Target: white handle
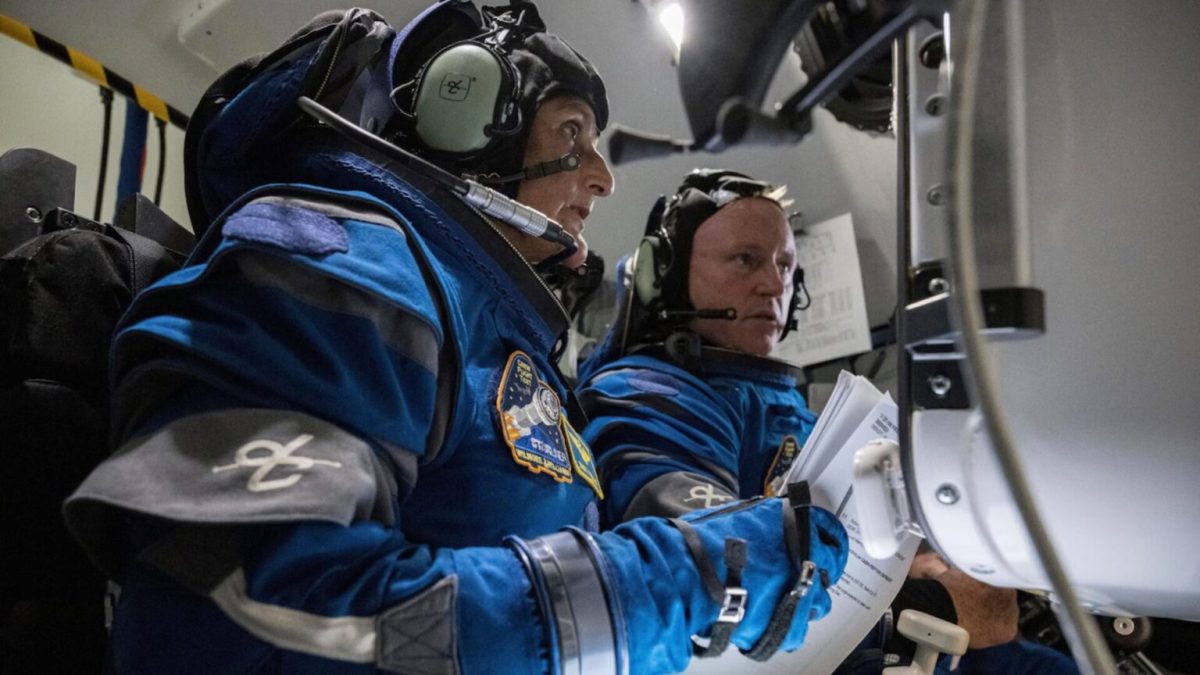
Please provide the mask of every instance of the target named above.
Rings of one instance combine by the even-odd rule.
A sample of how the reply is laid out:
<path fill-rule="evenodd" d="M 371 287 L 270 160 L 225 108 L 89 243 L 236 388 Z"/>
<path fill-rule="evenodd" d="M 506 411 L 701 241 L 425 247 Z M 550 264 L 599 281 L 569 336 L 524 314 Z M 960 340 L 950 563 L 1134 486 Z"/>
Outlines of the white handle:
<path fill-rule="evenodd" d="M 895 554 L 904 540 L 907 530 L 907 505 L 904 501 L 903 480 L 900 468 L 899 447 L 895 442 L 884 439 L 877 439 L 858 449 L 854 455 L 853 488 L 864 547 L 868 555 L 876 559 L 885 559 Z"/>

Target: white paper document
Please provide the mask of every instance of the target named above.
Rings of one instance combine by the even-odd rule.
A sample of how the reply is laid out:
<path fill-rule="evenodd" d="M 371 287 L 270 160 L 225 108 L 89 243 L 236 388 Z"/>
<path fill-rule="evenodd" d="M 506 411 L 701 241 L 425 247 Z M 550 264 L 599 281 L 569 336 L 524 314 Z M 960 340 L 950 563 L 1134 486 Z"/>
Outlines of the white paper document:
<path fill-rule="evenodd" d="M 694 659 L 687 673 L 763 673 L 797 675 L 826 675 L 833 671 L 867 633 L 894 599 L 906 576 L 919 541 L 918 537 L 908 535 L 895 555 L 883 560 L 872 559 L 866 552 L 861 539 L 857 508 L 852 489 L 854 455 L 857 449 L 876 439 L 898 439 L 897 406 L 889 394 L 882 393 L 864 378 L 843 372 L 827 407 L 802 450 L 799 460 L 788 474 L 787 481 L 808 480 L 814 503 L 836 514 L 850 537 L 850 555 L 841 579 L 830 591 L 832 606 L 828 616 L 811 624 L 804 645 L 796 652 L 777 655 L 766 663 L 757 663 L 745 658 L 732 647 L 716 659 Z"/>
<path fill-rule="evenodd" d="M 806 286 L 811 297 L 811 307 L 797 313 L 797 329 L 776 347 L 773 356 L 801 366 L 822 362 L 871 350 L 871 340 L 861 272 L 851 214 L 846 214 L 805 228 L 804 233 L 796 237 L 797 262 L 804 269 Z"/>

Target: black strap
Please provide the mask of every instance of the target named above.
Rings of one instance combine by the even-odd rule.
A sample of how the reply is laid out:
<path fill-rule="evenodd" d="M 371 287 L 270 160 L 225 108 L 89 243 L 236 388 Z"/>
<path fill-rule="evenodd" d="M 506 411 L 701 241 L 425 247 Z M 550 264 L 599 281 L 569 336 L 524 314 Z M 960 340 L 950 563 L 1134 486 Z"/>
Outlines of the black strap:
<path fill-rule="evenodd" d="M 724 587 L 717 576 L 710 560 L 705 550 L 699 535 L 689 523 L 680 519 L 676 518 L 669 521 L 680 531 L 691 554 L 696 563 L 697 569 L 710 597 L 714 602 L 721 603 L 724 596 Z"/>
<path fill-rule="evenodd" d="M 744 616 L 747 596 L 746 591 L 742 586 L 742 573 L 747 557 L 746 540 L 731 537 L 726 539 L 724 553 L 727 566 L 727 578 L 721 601 L 721 610 L 711 630 L 709 644 L 704 647 L 694 643 L 694 653 L 700 657 L 712 657 L 722 654 L 728 646 L 734 631 Z"/>
<path fill-rule="evenodd" d="M 788 497 L 783 507 L 785 523 L 796 532 L 796 548 L 792 555 L 799 563 L 800 573 L 791 590 L 777 603 L 767 627 L 752 649 L 743 653 L 749 658 L 756 661 L 766 661 L 778 651 L 791 627 L 798 605 L 810 590 L 816 570 L 815 564 L 811 562 L 810 507 L 810 491 L 807 483 L 802 481 L 788 485 Z"/>
<path fill-rule="evenodd" d="M 680 519 L 669 520 L 682 533 L 685 542 L 695 561 L 706 590 L 712 600 L 722 606 L 712 628 L 708 645 L 702 645 L 693 640 L 694 654 L 700 657 L 710 657 L 719 655 L 728 647 L 733 633 L 744 616 L 747 596 L 746 590 L 742 586 L 742 573 L 747 561 L 747 545 L 744 539 L 730 537 L 725 540 L 724 556 L 727 569 L 726 583 L 722 584 L 717 576 L 699 535 L 689 523 Z"/>

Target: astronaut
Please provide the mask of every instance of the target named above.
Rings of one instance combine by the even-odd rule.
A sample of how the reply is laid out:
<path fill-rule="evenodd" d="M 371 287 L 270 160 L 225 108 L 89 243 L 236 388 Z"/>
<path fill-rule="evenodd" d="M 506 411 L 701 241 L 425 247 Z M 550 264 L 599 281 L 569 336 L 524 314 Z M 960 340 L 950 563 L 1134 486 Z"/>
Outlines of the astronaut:
<path fill-rule="evenodd" d="M 576 400 L 553 364 L 568 318 L 533 269 L 557 259 L 578 266 L 587 252 L 581 233 L 595 200 L 612 192 L 612 177 L 595 143 L 609 116 L 604 84 L 589 62 L 546 28 L 530 2 L 479 11 L 466 2 L 440 2 L 398 32 L 376 13 L 358 9 L 321 15 L 274 52 L 232 68 L 205 93 L 188 129 L 186 156 L 189 208 L 201 241 L 187 265 L 137 298 L 119 326 L 111 356 L 115 453 L 89 476 L 64 506 L 68 524 L 97 564 L 121 586 L 111 635 L 114 672 L 673 672 L 687 666 L 695 636 L 725 635 L 731 644 L 766 655 L 801 645 L 810 620 L 824 615 L 847 556 L 846 534 L 832 514 L 799 500 L 760 498 L 671 520 L 648 517 L 599 534 L 597 505 L 603 497 Z M 577 244 L 563 251 L 561 232 L 547 240 L 480 214 L 382 140 L 417 153 L 444 170 L 494 184 L 561 223 Z M 377 136 L 372 144 L 308 117 L 296 105 L 303 95 Z M 482 109 L 487 123 L 468 126 Z"/>
<path fill-rule="evenodd" d="M 804 445 L 816 419 L 799 390 L 800 371 L 768 355 L 792 326 L 804 290 L 783 189 L 729 170 L 696 170 L 687 176 L 674 195 L 657 203 L 650 216 L 645 237 L 628 265 L 631 284 L 612 329 L 582 368 L 580 399 L 591 421 L 582 435 L 596 455 L 601 486 L 609 496 L 603 503 L 602 524 L 606 527 L 644 516 L 673 516 L 774 491 Z M 1007 644 L 1017 635 L 1017 608 L 1014 591 L 980 585 L 930 552 L 921 554 L 892 608 L 895 614 L 910 607 L 962 625 L 970 631 L 972 650 Z M 982 672 L 998 663 L 1040 664 L 1049 672 L 1075 672 L 1068 659 L 1031 646 L 1015 645 L 986 654 L 971 652 L 966 663 Z M 884 625 L 870 634 L 844 668 L 859 672 L 879 672 L 885 651 L 911 656 L 914 646 Z"/>

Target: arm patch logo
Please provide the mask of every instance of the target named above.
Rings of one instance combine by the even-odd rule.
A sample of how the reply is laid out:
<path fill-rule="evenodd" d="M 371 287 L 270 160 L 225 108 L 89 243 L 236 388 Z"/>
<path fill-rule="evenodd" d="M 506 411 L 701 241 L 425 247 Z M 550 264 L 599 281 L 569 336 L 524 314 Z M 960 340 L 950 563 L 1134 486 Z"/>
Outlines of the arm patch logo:
<path fill-rule="evenodd" d="M 517 350 L 510 355 L 501 378 L 496 397 L 496 407 L 503 437 L 517 464 L 527 468 L 533 473 L 546 473 L 559 483 L 573 483 L 572 463 L 561 423 L 564 417 L 558 395 L 547 383 L 539 378 L 532 359 L 524 352 Z"/>
<path fill-rule="evenodd" d="M 596 469 L 593 455 L 588 445 L 570 423 L 564 414 L 562 420 L 563 431 L 570 448 L 570 457 L 576 473 L 595 493 L 598 499 L 604 500 L 604 494 L 601 488 Z"/>

